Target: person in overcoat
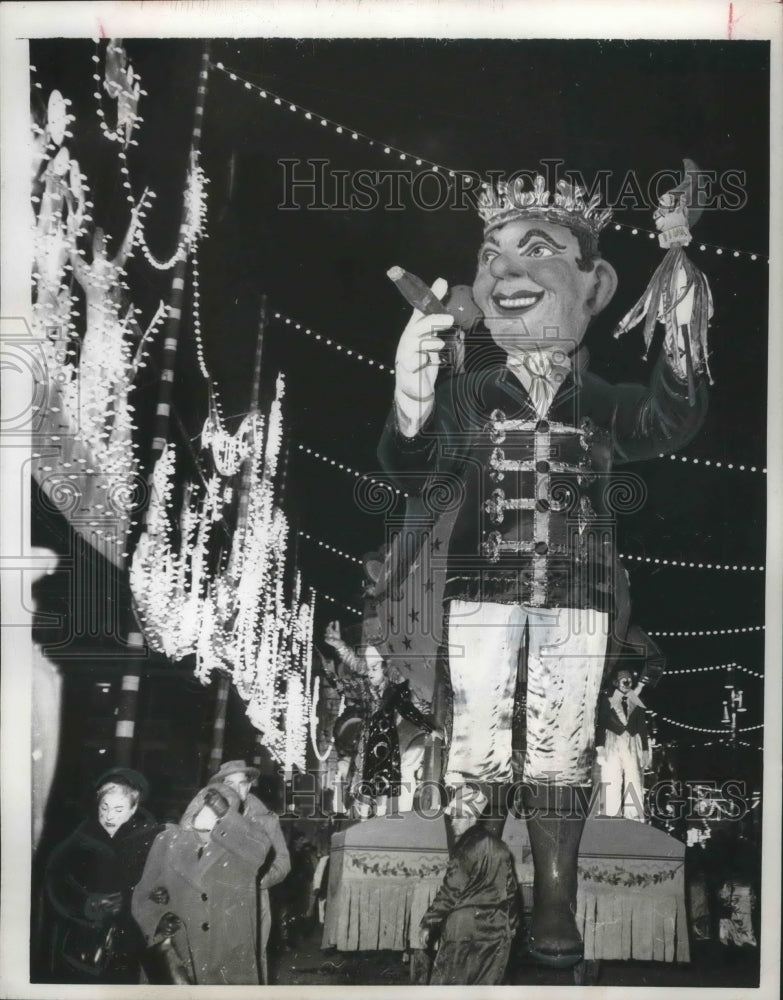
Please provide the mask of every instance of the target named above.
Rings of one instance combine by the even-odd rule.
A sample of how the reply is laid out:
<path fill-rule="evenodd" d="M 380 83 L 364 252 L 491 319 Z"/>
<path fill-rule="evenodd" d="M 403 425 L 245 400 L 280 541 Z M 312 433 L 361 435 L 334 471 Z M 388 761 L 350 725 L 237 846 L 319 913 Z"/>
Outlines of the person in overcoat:
<path fill-rule="evenodd" d="M 462 785 L 446 812 L 454 842 L 444 880 L 420 923 L 420 944 L 427 949 L 437 940 L 439 945 L 430 977 L 430 985 L 498 985 L 503 981 L 518 923 L 517 889 L 512 857 L 508 847 L 478 818 L 487 802 L 482 792 L 473 786 Z"/>
<path fill-rule="evenodd" d="M 259 824 L 249 823 L 240 811 L 241 798 L 228 784 L 216 783 L 203 788 L 186 808 L 179 825 L 168 825 L 153 844 L 141 879 L 133 894 L 132 911 L 150 946 L 170 937 L 194 984 L 201 985 L 246 985 L 259 983 L 257 900 L 257 874 L 272 849 L 271 838 Z"/>
<path fill-rule="evenodd" d="M 142 775 L 129 769 L 116 768 L 102 776 L 96 784 L 96 809 L 51 854 L 45 874 L 46 892 L 54 912 L 53 932 L 50 944 L 50 968 L 55 981 L 65 983 L 135 984 L 139 982 L 140 956 L 144 946 L 143 938 L 131 914 L 131 899 L 134 887 L 141 877 L 150 848 L 162 828 L 140 804 L 147 791 L 147 783 Z"/>
<path fill-rule="evenodd" d="M 240 813 L 249 824 L 257 825 L 271 842 L 271 848 L 259 872 L 258 881 L 259 905 L 259 963 L 262 983 L 268 983 L 267 948 L 272 927 L 272 908 L 269 891 L 285 880 L 292 868 L 288 849 L 277 814 L 265 805 L 250 789 L 260 776 L 260 771 L 241 760 L 224 762 L 212 777 L 210 783 L 224 782 L 233 788 L 240 799 Z"/>

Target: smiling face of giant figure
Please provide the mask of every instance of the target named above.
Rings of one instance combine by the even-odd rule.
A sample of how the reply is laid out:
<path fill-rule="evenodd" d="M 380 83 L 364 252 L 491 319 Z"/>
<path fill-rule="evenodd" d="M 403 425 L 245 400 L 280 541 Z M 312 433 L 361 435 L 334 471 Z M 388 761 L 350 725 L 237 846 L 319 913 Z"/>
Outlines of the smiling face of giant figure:
<path fill-rule="evenodd" d="M 513 360 L 534 347 L 544 348 L 557 346 L 569 353 L 581 343 L 591 318 L 607 305 L 616 289 L 617 277 L 612 266 L 600 258 L 585 260 L 576 234 L 564 226 L 538 219 L 515 219 L 487 233 L 480 250 L 473 295 L 494 340 Z"/>

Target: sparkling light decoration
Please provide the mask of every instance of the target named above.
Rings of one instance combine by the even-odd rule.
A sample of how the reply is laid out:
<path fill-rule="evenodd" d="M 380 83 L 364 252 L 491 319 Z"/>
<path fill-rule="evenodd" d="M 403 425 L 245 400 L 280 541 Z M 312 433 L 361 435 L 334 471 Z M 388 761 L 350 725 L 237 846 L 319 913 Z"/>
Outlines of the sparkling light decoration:
<path fill-rule="evenodd" d="M 235 434 L 229 433 L 220 420 L 218 412 L 214 406 L 210 404 L 210 411 L 204 424 L 201 435 L 202 447 L 210 449 L 216 467 L 222 476 L 230 477 L 238 473 L 243 462 L 249 455 L 253 433 L 251 416 L 246 417 Z"/>
<path fill-rule="evenodd" d="M 36 147 L 32 197 L 34 268 L 33 330 L 43 354 L 47 404 L 36 432 L 36 454 L 50 453 L 50 465 L 34 464 L 33 472 L 41 487 L 82 535 L 116 565 L 122 565 L 130 513 L 135 503 L 138 469 L 132 437 L 135 426 L 130 396 L 135 371 L 143 363 L 141 350 L 134 355 L 130 337 L 143 341 L 136 318 L 137 311 L 127 297 L 124 264 L 133 244 L 135 226 L 144 201 L 132 212 L 127 236 L 115 256 L 110 258 L 102 230 L 94 229 L 91 253 L 79 246 L 80 238 L 91 232 L 92 208 L 86 176 L 62 142 L 73 134 L 65 127 L 76 119 L 65 111 L 71 103 L 55 90 L 49 99 L 46 125 L 33 124 Z M 83 317 L 79 312 L 73 281 L 81 285 L 86 308 Z"/>
<path fill-rule="evenodd" d="M 129 62 L 121 39 L 110 39 L 106 48 L 104 77 L 101 85 L 101 77 L 97 70 L 100 59 L 97 49 L 99 43 L 96 39 L 96 53 L 92 56 L 96 71 L 92 74 L 96 88 L 93 95 L 96 101 L 96 112 L 103 135 L 108 139 L 122 144 L 124 150 L 129 144 L 138 145 L 131 137 L 143 120 L 139 115 L 137 109 L 140 97 L 147 94 L 141 89 L 140 78 Z M 106 114 L 102 106 L 102 89 L 110 99 L 117 102 L 116 117 L 116 128 L 112 130 L 106 122 Z"/>
<path fill-rule="evenodd" d="M 285 386 L 280 376 L 268 419 L 251 412 L 241 430 L 250 473 L 243 478 L 247 505 L 233 535 L 227 565 L 216 574 L 209 570 L 210 539 L 232 487 L 229 476 L 216 472 L 200 500 L 195 498 L 196 486 L 186 493 L 177 532 L 171 518 L 175 465 L 172 446 L 167 446 L 156 468 L 147 524 L 132 561 L 131 583 L 147 641 L 155 649 L 176 660 L 195 653 L 197 678 L 206 685 L 215 670 L 227 672 L 247 706 L 247 714 L 266 746 L 288 773 L 295 767 L 305 770 L 311 698 L 314 593 L 303 601 L 301 575 L 295 574 L 292 597 L 287 600 L 289 522 L 275 501 L 276 481 L 283 436 L 282 400 Z"/>
<path fill-rule="evenodd" d="M 154 269 L 163 271 L 172 269 L 180 259 L 185 258 L 195 247 L 199 239 L 206 237 L 205 226 L 207 207 L 207 197 L 206 188 L 208 180 L 193 154 L 186 184 L 185 199 L 186 217 L 180 229 L 177 247 L 171 256 L 166 260 L 159 260 L 149 248 L 143 226 L 139 225 L 136 234 L 136 241 L 147 261 Z"/>
<path fill-rule="evenodd" d="M 210 479 L 201 498 L 192 487 L 186 490 L 177 531 L 170 515 L 176 472 L 176 450 L 170 443 L 164 450 L 155 467 L 146 524 L 133 556 L 130 571 L 130 582 L 147 642 L 154 649 L 176 661 L 196 651 L 203 627 L 207 588 L 207 563 L 212 527 L 220 516 L 224 501 L 217 475 Z"/>

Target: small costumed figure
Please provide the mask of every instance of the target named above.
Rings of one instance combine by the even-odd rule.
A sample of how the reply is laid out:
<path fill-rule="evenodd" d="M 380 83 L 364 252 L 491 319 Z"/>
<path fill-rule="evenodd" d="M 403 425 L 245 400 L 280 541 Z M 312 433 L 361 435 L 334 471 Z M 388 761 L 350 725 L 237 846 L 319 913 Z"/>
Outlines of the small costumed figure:
<path fill-rule="evenodd" d="M 628 819 L 644 821 L 644 789 L 643 776 L 651 761 L 644 705 L 640 697 L 641 685 L 634 686 L 633 674 L 627 668 L 620 668 L 614 675 L 613 690 L 602 695 L 599 701 L 596 740 L 597 757 L 600 768 L 602 790 L 605 797 L 602 812 L 608 816 L 622 816 Z"/>
<path fill-rule="evenodd" d="M 424 755 L 424 740 L 411 739 L 401 752 L 400 731 L 406 722 L 418 732 L 441 734 L 413 702 L 408 681 L 393 679 L 387 672 L 383 658 L 373 645 L 364 646 L 360 655 L 341 639 L 339 622 L 331 622 L 323 639 L 336 650 L 345 667 L 342 678 L 333 677 L 332 681 L 343 689 L 348 707 L 335 724 L 335 741 L 344 763 L 337 774 L 344 781 L 350 770 L 350 749 L 340 738 L 340 721 L 354 717 L 357 708 L 363 713 L 364 721 L 355 750 L 353 789 L 355 793 L 357 809 L 361 818 L 385 814 L 391 797 L 398 797 L 400 811 L 408 811 L 412 808 L 418 770 Z M 346 673 L 352 679 L 346 682 Z"/>

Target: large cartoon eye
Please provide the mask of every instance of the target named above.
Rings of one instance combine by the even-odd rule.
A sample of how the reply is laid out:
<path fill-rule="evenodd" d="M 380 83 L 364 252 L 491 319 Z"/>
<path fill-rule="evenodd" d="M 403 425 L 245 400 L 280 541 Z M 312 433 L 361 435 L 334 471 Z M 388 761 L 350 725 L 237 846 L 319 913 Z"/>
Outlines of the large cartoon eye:
<path fill-rule="evenodd" d="M 498 252 L 492 248 L 486 247 L 480 252 L 479 259 L 479 263 L 485 265 L 489 264 L 498 254 Z"/>
<path fill-rule="evenodd" d="M 544 244 L 536 244 L 527 251 L 526 256 L 538 259 L 550 257 L 554 255 L 554 251 L 549 247 Z"/>

